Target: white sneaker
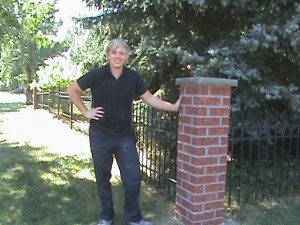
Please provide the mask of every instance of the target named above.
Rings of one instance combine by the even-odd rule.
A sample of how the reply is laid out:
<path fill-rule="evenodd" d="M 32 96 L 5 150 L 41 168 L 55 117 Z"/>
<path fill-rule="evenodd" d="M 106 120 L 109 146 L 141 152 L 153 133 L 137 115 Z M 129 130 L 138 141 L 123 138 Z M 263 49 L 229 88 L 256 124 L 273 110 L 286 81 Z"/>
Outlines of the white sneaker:
<path fill-rule="evenodd" d="M 112 225 L 112 220 L 105 220 L 101 219 L 97 225 Z"/>
<path fill-rule="evenodd" d="M 128 225 L 154 225 L 154 223 L 148 221 L 142 220 L 138 222 L 128 222 Z"/>

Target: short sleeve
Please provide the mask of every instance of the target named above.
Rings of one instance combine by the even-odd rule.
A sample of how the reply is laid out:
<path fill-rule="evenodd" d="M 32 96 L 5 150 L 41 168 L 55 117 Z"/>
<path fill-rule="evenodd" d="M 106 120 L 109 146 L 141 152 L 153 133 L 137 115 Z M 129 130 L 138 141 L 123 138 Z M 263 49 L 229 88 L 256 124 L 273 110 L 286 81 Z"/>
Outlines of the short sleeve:
<path fill-rule="evenodd" d="M 138 73 L 137 78 L 136 92 L 136 96 L 138 97 L 144 94 L 148 89 L 148 88 L 144 81 Z"/>
<path fill-rule="evenodd" d="M 82 90 L 85 90 L 89 88 L 93 88 L 92 87 L 95 82 L 95 80 L 97 77 L 96 75 L 100 72 L 99 69 L 92 69 L 92 70 L 85 74 L 79 78 L 78 77 L 77 83 Z"/>

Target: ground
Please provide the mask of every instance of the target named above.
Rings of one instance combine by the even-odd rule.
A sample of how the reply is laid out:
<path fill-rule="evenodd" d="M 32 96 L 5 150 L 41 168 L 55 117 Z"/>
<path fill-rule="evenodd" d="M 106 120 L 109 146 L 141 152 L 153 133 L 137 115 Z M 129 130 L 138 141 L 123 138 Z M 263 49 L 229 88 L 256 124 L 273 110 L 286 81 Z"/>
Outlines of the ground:
<path fill-rule="evenodd" d="M 32 105 L 25 105 L 25 94 L 12 94 L 5 92 L 0 92 L 1 114 L 0 120 L 1 124 L 1 131 L 0 142 L 4 141 L 10 143 L 15 143 L 20 146 L 28 145 L 39 148 L 43 147 L 47 149 L 47 151 L 59 156 L 75 156 L 79 159 L 91 159 L 88 136 L 75 130 L 70 129 L 70 125 L 61 121 L 54 117 L 54 115 L 43 109 L 34 110 Z M 119 177 L 119 170 L 114 162 L 112 179 L 115 179 Z M 93 178 L 93 174 L 89 173 L 92 171 L 87 169 L 87 170 L 82 171 L 82 177 L 91 177 L 91 181 Z M 239 223 L 227 218 L 224 225 L 238 225 Z M 170 222 L 162 222 L 168 218 L 163 218 L 160 225 L 170 224 Z M 172 205 L 169 210 L 174 210 Z M 176 223 L 173 220 L 172 225 Z"/>
<path fill-rule="evenodd" d="M 12 94 L 5 92 L 0 92 L 0 103 L 7 103 L 7 110 L 11 107 L 10 103 L 14 103 L 14 106 L 19 106 L 19 111 L 17 111 L 5 114 L 2 118 L 4 120 L 0 127 L 4 131 L 0 138 L 0 140 L 5 140 L 11 142 L 18 142 L 20 145 L 25 144 L 29 144 L 35 147 L 46 147 L 51 152 L 63 156 L 78 156 L 78 158 L 91 158 L 88 136 L 77 131 L 70 129 L 70 125 L 62 122 L 61 120 L 53 119 L 53 115 L 46 110 L 42 109 L 33 109 L 33 106 L 26 106 L 23 104 L 26 100 L 24 94 Z M 118 176 L 119 175 L 119 171 L 115 163 L 113 169 L 113 177 Z M 22 104 L 15 104 L 20 103 Z"/>

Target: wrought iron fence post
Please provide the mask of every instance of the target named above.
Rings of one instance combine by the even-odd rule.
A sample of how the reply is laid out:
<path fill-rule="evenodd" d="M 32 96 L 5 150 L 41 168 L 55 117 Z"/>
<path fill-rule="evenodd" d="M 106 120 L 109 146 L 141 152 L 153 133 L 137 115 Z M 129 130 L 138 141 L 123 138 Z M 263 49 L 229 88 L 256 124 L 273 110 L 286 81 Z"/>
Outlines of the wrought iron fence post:
<path fill-rule="evenodd" d="M 73 108 L 73 103 L 69 98 L 70 106 L 70 126 L 72 130 L 73 128 L 73 110 L 74 106 Z"/>
<path fill-rule="evenodd" d="M 36 87 L 33 89 L 33 105 L 34 109 L 38 109 L 38 91 Z"/>

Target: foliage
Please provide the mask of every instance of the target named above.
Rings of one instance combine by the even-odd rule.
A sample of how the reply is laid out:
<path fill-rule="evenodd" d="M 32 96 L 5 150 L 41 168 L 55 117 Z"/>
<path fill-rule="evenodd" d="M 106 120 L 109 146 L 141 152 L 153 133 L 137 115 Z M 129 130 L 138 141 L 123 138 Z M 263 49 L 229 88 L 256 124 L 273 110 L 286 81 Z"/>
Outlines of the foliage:
<path fill-rule="evenodd" d="M 6 34 L 1 46 L 1 70 L 0 77 L 5 83 L 19 78 L 21 74 L 26 74 L 26 77 L 22 76 L 22 81 L 26 84 L 25 85 L 36 79 L 36 72 L 38 68 L 43 62 L 45 59 L 57 54 L 63 47 L 59 44 L 52 40 L 52 36 L 56 33 L 58 24 L 55 20 L 54 16 L 56 11 L 55 7 L 55 3 L 29 0 L 25 0 L 23 1 L 18 1 L 11 6 L 15 14 L 15 18 L 18 23 L 16 28 L 10 32 Z M 12 82 L 10 85 L 13 86 Z"/>
<path fill-rule="evenodd" d="M 98 39 L 121 37 L 127 39 L 132 48 L 132 60 L 130 66 L 138 69 L 144 75 L 151 90 L 155 91 L 161 87 L 165 88 L 170 92 L 176 92 L 174 81 L 176 77 L 195 76 L 207 76 L 238 79 L 239 83 L 233 94 L 233 111 L 247 111 L 251 113 L 258 110 L 263 111 L 268 107 L 278 111 L 299 110 L 299 99 L 294 95 L 299 93 L 300 43 L 299 27 L 300 19 L 300 4 L 294 0 L 266 1 L 240 0 L 235 1 L 225 0 L 198 0 L 138 1 L 126 0 L 122 1 L 100 0 L 86 1 L 87 5 L 98 7 L 103 14 L 97 18 L 99 22 L 98 29 L 106 30 L 105 34 Z"/>
<path fill-rule="evenodd" d="M 89 30 L 82 27 L 78 23 L 78 26 L 74 28 L 73 32 L 69 34 L 67 38 L 67 42 L 69 45 L 69 49 L 68 51 L 70 55 L 71 60 L 74 64 L 79 65 L 83 68 L 82 73 L 86 72 L 91 69 L 97 67 L 101 63 L 102 65 L 106 61 L 105 57 L 104 44 L 99 42 L 99 38 L 98 37 L 99 31 Z"/>
<path fill-rule="evenodd" d="M 57 56 L 53 58 L 48 59 L 44 61 L 44 65 L 40 67 L 39 68 L 37 72 L 38 81 L 36 84 L 37 87 L 45 89 L 64 89 L 68 86 L 69 86 L 71 82 L 81 74 L 81 65 L 77 65 L 73 63 L 72 62 L 67 52 L 60 55 L 62 56 Z"/>
<path fill-rule="evenodd" d="M 9 33 L 15 32 L 14 31 L 14 30 L 19 28 L 16 14 L 14 8 L 18 1 L 16 0 L 0 0 L 0 43 L 2 42 L 5 36 Z"/>

